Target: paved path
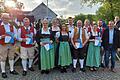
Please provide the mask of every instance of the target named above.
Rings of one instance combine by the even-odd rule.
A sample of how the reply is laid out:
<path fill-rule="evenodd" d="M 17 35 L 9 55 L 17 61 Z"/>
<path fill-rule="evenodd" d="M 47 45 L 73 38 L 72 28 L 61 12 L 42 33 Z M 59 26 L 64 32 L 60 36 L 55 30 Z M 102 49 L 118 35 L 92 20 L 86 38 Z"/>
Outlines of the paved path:
<path fill-rule="evenodd" d="M 10 75 L 8 70 L 7 73 L 8 75 L 9 73 L 8 78 L 6 79 L 2 79 L 0 75 L 0 80 L 120 80 L 120 62 L 117 61 L 116 66 L 116 71 L 118 72 L 114 73 L 109 71 L 103 71 L 103 69 L 99 69 L 99 70 L 95 72 L 91 72 L 88 70 L 84 73 L 79 71 L 79 70 L 78 68 L 76 73 L 72 73 L 70 69 L 69 68 L 67 73 L 60 73 L 60 71 L 56 70 L 52 70 L 48 75 L 46 74 L 41 74 L 40 71 L 37 66 L 35 66 L 35 70 L 37 71 L 33 72 L 28 71 L 28 72 L 27 76 L 23 77 L 21 73 L 22 73 L 22 71 L 21 66 L 16 66 L 16 68 L 19 73 L 19 75 L 15 76 L 14 75 Z"/>

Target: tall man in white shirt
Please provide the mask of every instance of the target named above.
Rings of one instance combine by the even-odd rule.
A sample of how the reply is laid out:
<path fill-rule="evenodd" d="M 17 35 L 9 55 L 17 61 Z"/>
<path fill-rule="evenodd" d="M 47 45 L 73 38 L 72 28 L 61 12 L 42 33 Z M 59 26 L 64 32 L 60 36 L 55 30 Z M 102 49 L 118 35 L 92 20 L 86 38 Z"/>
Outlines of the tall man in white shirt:
<path fill-rule="evenodd" d="M 77 22 L 77 27 L 75 28 L 71 38 L 72 45 L 73 45 L 75 49 L 74 48 L 73 61 L 73 67 L 72 72 L 75 72 L 76 70 L 77 59 L 78 61 L 79 59 L 80 66 L 80 70 L 84 72 L 85 71 L 84 66 L 84 51 L 83 51 L 86 44 L 89 38 L 87 33 L 86 29 L 83 29 L 82 26 L 82 22 L 83 21 L 79 20 Z"/>
<path fill-rule="evenodd" d="M 23 74 L 21 75 L 26 76 L 27 74 L 27 59 L 29 59 L 28 68 L 30 71 L 34 71 L 33 67 L 32 66 L 33 61 L 34 57 L 34 36 L 36 35 L 36 31 L 34 27 L 32 26 L 30 26 L 30 22 L 29 18 L 24 18 L 23 20 L 24 26 L 20 26 L 22 27 L 18 30 L 18 40 L 21 41 L 21 55 L 20 56 L 22 60 Z M 32 42 L 28 42 L 30 41 L 28 39 L 32 40 Z"/>
<path fill-rule="evenodd" d="M 1 17 L 2 21 L 2 23 L 0 25 L 0 61 L 2 73 L 2 77 L 4 78 L 8 78 L 7 77 L 5 69 L 5 67 L 7 56 L 9 60 L 10 70 L 10 74 L 17 75 L 18 74 L 14 69 L 14 62 L 15 48 L 14 44 L 17 37 L 17 31 L 15 27 L 10 25 L 9 23 L 10 17 L 8 13 L 3 13 Z M 13 40 L 12 39 L 13 42 L 8 41 L 8 38 L 12 38 Z M 13 36 L 10 34 L 7 33 L 13 33 Z"/>
<path fill-rule="evenodd" d="M 68 29 L 71 37 L 72 33 L 73 35 L 74 29 L 75 28 L 73 24 L 75 23 L 73 23 L 73 19 L 74 18 L 70 17 L 68 19 Z M 73 59 L 73 55 L 74 51 L 73 53 L 74 49 L 74 48 L 71 42 L 68 44 L 70 44 L 70 48 L 72 57 Z"/>

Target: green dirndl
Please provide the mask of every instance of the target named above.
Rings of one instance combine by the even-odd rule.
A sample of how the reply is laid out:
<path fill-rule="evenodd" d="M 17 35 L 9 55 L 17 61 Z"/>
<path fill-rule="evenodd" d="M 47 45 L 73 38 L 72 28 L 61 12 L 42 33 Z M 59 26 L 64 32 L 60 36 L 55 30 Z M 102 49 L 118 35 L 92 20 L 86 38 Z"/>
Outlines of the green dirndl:
<path fill-rule="evenodd" d="M 40 51 L 40 58 L 41 70 L 48 70 L 52 68 L 54 68 L 54 45 L 52 49 L 51 47 L 51 49 L 47 51 L 44 46 L 39 47 L 41 48 Z M 41 39 L 41 42 L 47 41 L 51 41 L 50 40 L 49 38 L 44 38 L 46 39 Z M 52 43 L 52 45 L 53 45 L 53 44 Z"/>
<path fill-rule="evenodd" d="M 86 66 L 93 67 L 99 67 L 100 65 L 101 58 L 100 53 L 100 46 L 96 46 L 95 47 L 94 42 L 90 42 L 89 44 L 87 56 L 86 62 Z"/>
<path fill-rule="evenodd" d="M 58 65 L 63 66 L 69 66 L 72 62 L 71 54 L 70 49 L 69 43 L 67 42 L 60 42 L 59 49 L 59 56 Z"/>

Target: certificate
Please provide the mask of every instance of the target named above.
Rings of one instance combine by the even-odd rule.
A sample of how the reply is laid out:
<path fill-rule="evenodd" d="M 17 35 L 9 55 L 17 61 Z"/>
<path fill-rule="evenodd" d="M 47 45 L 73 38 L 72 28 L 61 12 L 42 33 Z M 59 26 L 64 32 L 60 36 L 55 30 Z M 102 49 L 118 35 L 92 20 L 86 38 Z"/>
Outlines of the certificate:
<path fill-rule="evenodd" d="M 5 36 L 5 43 L 10 43 L 11 39 L 11 37 L 9 36 Z"/>
<path fill-rule="evenodd" d="M 44 46 L 47 51 L 48 51 L 53 48 L 53 45 L 51 44 L 45 44 Z"/>
<path fill-rule="evenodd" d="M 75 46 L 78 48 L 76 49 L 81 48 L 82 48 L 82 44 L 77 42 L 76 41 Z"/>
<path fill-rule="evenodd" d="M 33 42 L 34 41 L 30 38 L 26 38 L 26 44 L 32 44 Z"/>
<path fill-rule="evenodd" d="M 100 43 L 101 37 L 95 37 L 95 46 L 101 46 L 101 41 Z"/>

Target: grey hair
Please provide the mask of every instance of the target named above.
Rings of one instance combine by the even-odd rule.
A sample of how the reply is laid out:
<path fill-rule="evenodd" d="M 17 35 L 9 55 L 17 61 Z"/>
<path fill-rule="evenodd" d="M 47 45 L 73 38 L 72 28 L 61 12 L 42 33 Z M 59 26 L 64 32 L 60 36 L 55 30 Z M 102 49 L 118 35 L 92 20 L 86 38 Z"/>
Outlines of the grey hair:
<path fill-rule="evenodd" d="M 9 18 L 10 18 L 10 15 L 7 13 L 2 13 L 1 16 L 1 18 L 4 18 L 5 16 Z"/>
<path fill-rule="evenodd" d="M 79 19 L 77 22 L 77 25 L 79 21 L 80 22 L 82 23 L 81 19 L 80 21 Z"/>
<path fill-rule="evenodd" d="M 47 19 L 43 19 L 42 22 L 43 25 L 43 22 L 47 22 L 48 24 L 48 20 Z"/>

